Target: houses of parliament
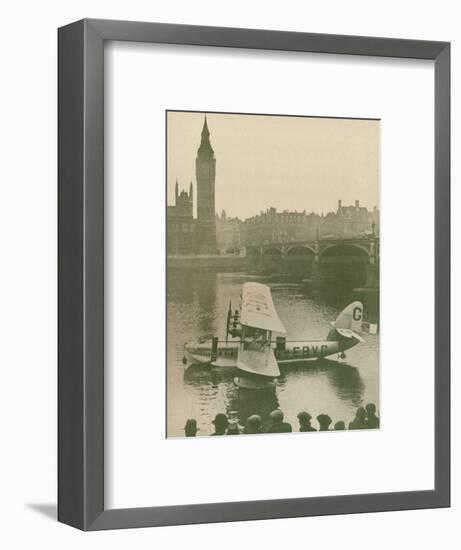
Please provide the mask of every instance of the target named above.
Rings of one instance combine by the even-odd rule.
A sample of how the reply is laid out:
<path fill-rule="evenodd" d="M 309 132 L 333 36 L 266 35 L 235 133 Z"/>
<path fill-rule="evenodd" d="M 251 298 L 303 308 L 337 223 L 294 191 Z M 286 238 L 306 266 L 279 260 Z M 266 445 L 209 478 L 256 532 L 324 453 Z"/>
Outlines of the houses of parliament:
<path fill-rule="evenodd" d="M 184 190 L 180 191 L 178 181 L 175 187 L 175 204 L 167 207 L 167 255 L 176 255 L 217 254 L 215 204 L 215 191 L 216 161 L 213 149 L 210 142 L 210 134 L 205 116 L 203 128 L 201 134 L 201 141 L 197 152 L 196 163 L 197 218 L 193 217 L 193 185 L 191 181 L 188 191 Z"/>

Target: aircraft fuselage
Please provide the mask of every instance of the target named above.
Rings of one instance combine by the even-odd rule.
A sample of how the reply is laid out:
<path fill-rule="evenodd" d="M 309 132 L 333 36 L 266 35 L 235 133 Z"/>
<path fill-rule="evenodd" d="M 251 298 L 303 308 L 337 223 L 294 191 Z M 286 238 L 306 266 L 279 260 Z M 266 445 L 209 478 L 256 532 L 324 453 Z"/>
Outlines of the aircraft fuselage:
<path fill-rule="evenodd" d="M 338 340 L 308 341 L 285 341 L 282 346 L 274 342 L 270 345 L 274 351 L 275 357 L 279 366 L 292 363 L 303 362 L 323 358 L 340 353 L 356 345 L 359 341 L 354 338 L 344 339 Z M 208 364 L 219 367 L 236 367 L 240 342 L 235 341 L 226 343 L 220 341 L 213 348 L 213 344 L 209 341 L 201 343 L 187 343 L 184 347 L 184 354 L 189 364 Z"/>

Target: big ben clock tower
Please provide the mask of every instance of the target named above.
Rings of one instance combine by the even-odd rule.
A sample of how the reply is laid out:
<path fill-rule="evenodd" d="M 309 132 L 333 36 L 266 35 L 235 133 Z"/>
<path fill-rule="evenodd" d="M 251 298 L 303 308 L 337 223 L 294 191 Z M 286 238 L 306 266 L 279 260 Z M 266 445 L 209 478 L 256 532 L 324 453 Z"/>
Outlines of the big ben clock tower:
<path fill-rule="evenodd" d="M 197 153 L 196 162 L 197 202 L 197 234 L 198 250 L 199 254 L 216 254 L 217 250 L 216 245 L 215 195 L 215 185 L 216 161 L 209 137 L 210 133 L 208 128 L 206 116 L 201 135 L 201 142 Z"/>

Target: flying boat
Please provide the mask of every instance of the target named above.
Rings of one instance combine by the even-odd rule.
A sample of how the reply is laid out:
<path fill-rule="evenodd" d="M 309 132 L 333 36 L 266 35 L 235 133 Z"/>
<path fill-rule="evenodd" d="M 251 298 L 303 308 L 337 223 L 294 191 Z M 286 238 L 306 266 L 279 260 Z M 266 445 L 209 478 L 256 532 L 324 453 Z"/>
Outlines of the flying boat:
<path fill-rule="evenodd" d="M 287 331 L 274 306 L 270 288 L 266 285 L 254 281 L 243 284 L 240 309 L 233 311 L 230 303 L 227 317 L 225 341 L 216 337 L 200 339 L 196 342 L 188 342 L 184 344 L 184 355 L 183 360 L 184 364 L 236 369 L 235 383 L 240 387 L 251 389 L 273 387 L 276 378 L 280 376 L 279 368 L 288 365 L 302 365 L 307 362 L 336 355 L 341 359 L 346 359 L 345 351 L 364 341 L 360 333 L 362 329 L 363 306 L 361 302 L 355 301 L 348 305 L 331 324 L 331 328 L 324 340 L 308 340 L 304 341 L 286 340 Z"/>

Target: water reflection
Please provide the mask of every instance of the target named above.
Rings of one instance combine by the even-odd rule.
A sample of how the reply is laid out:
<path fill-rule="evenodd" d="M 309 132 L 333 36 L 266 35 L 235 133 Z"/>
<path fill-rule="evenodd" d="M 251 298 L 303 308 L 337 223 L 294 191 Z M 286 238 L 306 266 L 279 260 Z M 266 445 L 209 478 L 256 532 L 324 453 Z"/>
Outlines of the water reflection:
<path fill-rule="evenodd" d="M 286 421 L 291 423 L 295 431 L 298 427 L 297 413 L 305 409 L 315 418 L 318 414 L 328 413 L 334 422 L 353 420 L 356 408 L 368 402 L 379 404 L 379 379 L 378 358 L 379 336 L 365 334 L 367 342 L 349 350 L 345 363 L 324 359 L 307 364 L 283 367 L 274 390 L 250 390 L 238 388 L 233 381 L 235 370 L 193 366 L 185 370 L 182 360 L 182 345 L 200 336 L 214 334 L 223 339 L 229 300 L 237 308 L 242 285 L 247 280 L 255 280 L 254 276 L 240 273 L 176 272 L 170 270 L 167 294 L 168 334 L 167 338 L 168 358 L 167 372 L 168 416 L 168 436 L 184 436 L 184 423 L 187 418 L 196 418 L 200 429 L 199 435 L 212 434 L 212 420 L 217 413 L 224 413 L 244 426 L 247 417 L 258 413 L 266 426 L 271 411 L 279 407 L 284 411 Z M 358 297 L 349 290 L 340 292 L 312 291 L 298 281 L 285 280 L 282 284 L 259 277 L 256 279 L 270 285 L 275 305 L 291 339 L 316 339 L 325 337 L 329 330 L 330 323 L 349 302 Z M 377 316 L 377 299 L 367 297 L 371 306 L 365 308 L 365 315 Z"/>
<path fill-rule="evenodd" d="M 365 389 L 365 385 L 357 368 L 347 365 L 339 365 L 329 361 L 329 365 L 324 365 L 325 372 L 330 382 L 338 397 L 343 400 L 348 400 L 352 402 L 357 407 L 362 401 L 362 397 Z"/>
<path fill-rule="evenodd" d="M 285 367 L 281 377 L 278 382 L 282 385 L 287 377 L 292 377 L 293 379 L 312 376 L 317 378 L 320 374 L 325 376 L 331 386 L 331 388 L 339 399 L 352 401 L 355 404 L 361 402 L 365 386 L 363 381 L 357 368 L 346 364 L 326 359 L 320 359 L 309 364 L 295 367 L 297 369 L 287 373 L 287 368 Z"/>
<path fill-rule="evenodd" d="M 205 276 L 199 271 L 196 275 L 196 283 L 198 303 L 201 313 L 199 317 L 199 329 L 201 334 L 212 334 L 214 329 L 216 316 L 216 302 L 217 280 L 216 274 L 208 274 L 212 276 Z M 188 286 L 185 283 L 184 286 Z"/>
<path fill-rule="evenodd" d="M 241 425 L 245 425 L 247 418 L 254 414 L 260 415 L 263 420 L 263 427 L 265 428 L 270 412 L 279 407 L 279 403 L 275 388 L 262 390 L 252 390 L 240 388 L 234 385 L 228 388 L 228 403 L 227 410 L 229 417 L 238 420 Z"/>

